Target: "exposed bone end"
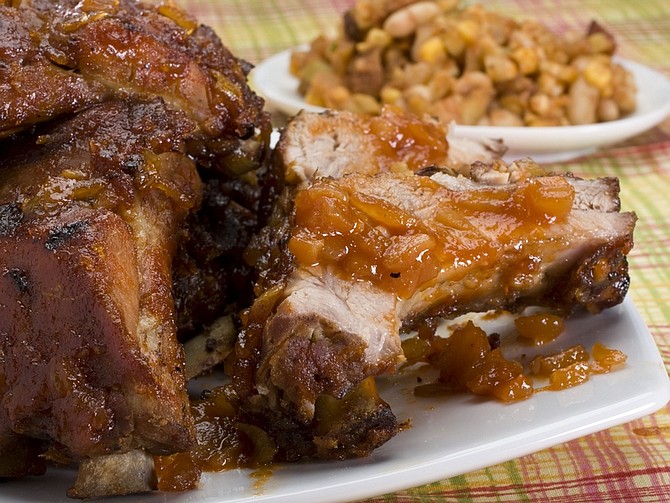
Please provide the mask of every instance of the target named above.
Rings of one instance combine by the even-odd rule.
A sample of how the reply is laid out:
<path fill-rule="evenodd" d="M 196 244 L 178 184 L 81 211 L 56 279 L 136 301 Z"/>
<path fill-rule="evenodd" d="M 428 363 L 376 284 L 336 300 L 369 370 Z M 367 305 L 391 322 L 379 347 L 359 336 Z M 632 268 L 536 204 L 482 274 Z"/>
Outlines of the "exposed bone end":
<path fill-rule="evenodd" d="M 154 462 L 151 455 L 141 450 L 136 450 L 125 453 L 101 456 L 85 460 L 80 463 L 76 480 L 73 486 L 68 491 L 68 496 L 72 498 L 84 499 L 124 495 L 151 491 L 157 489 L 157 480 L 154 468 Z"/>

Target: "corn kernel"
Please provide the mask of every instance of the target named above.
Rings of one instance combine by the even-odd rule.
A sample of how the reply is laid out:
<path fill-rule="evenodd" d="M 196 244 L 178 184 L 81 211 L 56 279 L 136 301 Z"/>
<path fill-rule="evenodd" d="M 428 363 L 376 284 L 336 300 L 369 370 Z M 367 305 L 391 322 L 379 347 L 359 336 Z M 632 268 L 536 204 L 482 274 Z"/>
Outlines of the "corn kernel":
<path fill-rule="evenodd" d="M 547 73 L 541 73 L 537 80 L 538 88 L 543 92 L 550 96 L 558 96 L 564 93 L 564 87 L 562 83 L 555 77 Z"/>
<path fill-rule="evenodd" d="M 374 27 L 368 33 L 364 41 L 356 44 L 356 50 L 359 52 L 366 52 L 369 50 L 376 48 L 385 48 L 391 44 L 392 39 L 388 33 L 378 28 Z"/>
<path fill-rule="evenodd" d="M 431 64 L 438 64 L 445 60 L 447 56 L 445 47 L 440 38 L 436 36 L 433 36 L 426 40 L 419 49 L 417 59 Z"/>
<path fill-rule="evenodd" d="M 459 2 L 459 0 L 437 0 L 437 4 L 441 11 L 445 13 L 453 10 L 458 6 Z"/>
<path fill-rule="evenodd" d="M 597 53 L 602 53 L 611 54 L 615 50 L 614 44 L 610 37 L 606 33 L 600 32 L 596 32 L 589 35 L 588 40 L 589 45 L 592 52 Z"/>
<path fill-rule="evenodd" d="M 455 57 L 460 56 L 463 52 L 465 48 L 465 40 L 461 34 L 456 30 L 449 30 L 442 35 L 442 40 L 445 47 L 447 51 L 450 55 Z"/>
<path fill-rule="evenodd" d="M 480 35 L 480 26 L 476 21 L 467 19 L 460 21 L 457 25 L 457 30 L 467 44 L 472 44 L 477 41 Z"/>
<path fill-rule="evenodd" d="M 378 115 L 381 111 L 381 106 L 379 102 L 373 97 L 366 94 L 357 93 L 352 95 L 352 100 L 355 111 L 368 115 Z"/>
<path fill-rule="evenodd" d="M 530 109 L 535 113 L 541 116 L 547 116 L 551 108 L 551 101 L 549 97 L 545 94 L 541 93 L 537 93 L 530 98 L 529 103 Z"/>
<path fill-rule="evenodd" d="M 348 89 L 344 85 L 339 85 L 328 90 L 328 92 L 324 94 L 324 101 L 325 105 L 329 108 L 340 108 L 350 99 L 351 95 Z"/>
<path fill-rule="evenodd" d="M 612 98 L 600 100 L 598 105 L 597 114 L 600 121 L 610 121 L 615 120 L 619 118 L 621 114 L 619 108 L 617 104 Z"/>
<path fill-rule="evenodd" d="M 528 75 L 536 72 L 538 68 L 538 56 L 535 50 L 530 47 L 519 47 L 511 52 L 510 56 L 516 63 L 519 69 L 519 72 L 524 75 Z"/>
<path fill-rule="evenodd" d="M 593 59 L 587 66 L 584 71 L 584 77 L 588 83 L 602 91 L 606 89 L 612 83 L 612 74 L 610 66 L 606 63 L 599 59 Z"/>
<path fill-rule="evenodd" d="M 390 86 L 384 86 L 380 93 L 381 101 L 386 104 L 396 104 L 402 97 L 401 91 L 394 87 Z"/>

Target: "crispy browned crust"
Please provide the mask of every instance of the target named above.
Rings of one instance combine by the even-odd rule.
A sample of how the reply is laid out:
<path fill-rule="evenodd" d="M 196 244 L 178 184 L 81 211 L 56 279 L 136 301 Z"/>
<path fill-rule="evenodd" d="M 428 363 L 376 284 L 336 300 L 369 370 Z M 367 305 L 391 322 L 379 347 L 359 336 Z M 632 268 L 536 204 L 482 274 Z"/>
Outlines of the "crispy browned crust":
<path fill-rule="evenodd" d="M 254 423 L 270 433 L 278 447 L 277 460 L 294 461 L 309 457 L 330 460 L 340 460 L 358 457 L 366 457 L 397 434 L 399 430 L 398 422 L 390 407 L 379 395 L 373 380 L 365 379 L 355 385 L 344 397 L 336 398 L 325 394 L 318 397 L 315 417 L 309 421 L 300 420 L 300 414 L 288 403 L 278 406 L 270 406 L 265 397 L 258 395 L 249 396 L 243 403 L 244 420 Z"/>
<path fill-rule="evenodd" d="M 269 115 L 263 111 L 263 100 L 248 87 L 245 79 L 252 66 L 233 56 L 211 29 L 201 25 L 176 6 L 162 6 L 130 0 L 97 2 L 94 6 L 75 1 L 26 0 L 13 6 L 0 5 L 0 87 L 0 138 L 34 125 L 110 99 L 132 97 L 143 99 L 160 96 L 174 109 L 182 110 L 196 124 L 189 149 L 203 164 L 238 173 L 255 167 L 269 140 L 270 128 Z"/>

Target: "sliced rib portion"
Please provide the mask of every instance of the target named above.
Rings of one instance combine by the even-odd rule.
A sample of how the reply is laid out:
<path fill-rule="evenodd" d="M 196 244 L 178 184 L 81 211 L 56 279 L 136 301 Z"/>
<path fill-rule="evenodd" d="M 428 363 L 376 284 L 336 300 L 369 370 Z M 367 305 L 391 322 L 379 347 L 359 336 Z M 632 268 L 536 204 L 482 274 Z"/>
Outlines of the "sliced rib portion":
<path fill-rule="evenodd" d="M 145 103 L 116 101 L 94 106 L 63 123 L 39 130 L 40 135 L 15 142 L 0 160 L 0 302 L 4 309 L 0 322 L 2 366 L 2 430 L 40 439 L 75 460 L 141 448 L 157 454 L 188 448 L 195 436 L 185 388 L 182 347 L 177 343 L 170 267 L 177 243 L 173 237 L 190 211 L 197 209 L 201 194 L 201 182 L 192 159 L 185 154 L 183 138 L 196 126 L 182 113 L 167 110 L 160 99 Z"/>
<path fill-rule="evenodd" d="M 384 108 L 380 117 L 364 117 L 353 113 L 328 111 L 320 114 L 301 112 L 290 120 L 282 134 L 276 148 L 275 159 L 288 184 L 297 185 L 317 177 L 340 177 L 350 173 L 371 174 L 382 172 L 412 172 L 431 167 L 467 174 L 472 164 L 478 161 L 489 164 L 501 156 L 506 149 L 499 141 L 491 140 L 476 142 L 457 138 L 444 124 L 428 118 L 423 119 L 399 112 L 391 108 Z"/>
<path fill-rule="evenodd" d="M 581 306 L 595 312 L 620 302 L 629 284 L 624 258 L 632 246 L 633 214 L 573 209 L 574 187 L 563 177 L 537 177 L 509 186 L 451 190 L 431 178 L 382 174 L 371 177 L 353 175 L 337 180 L 321 180 L 296 193 L 289 249 L 297 265 L 287 284 L 284 299 L 275 312 L 281 320 L 288 313 L 318 320 L 324 333 L 349 334 L 347 348 L 358 349 L 359 365 L 354 365 L 350 354 L 344 367 L 375 370 L 393 367 L 393 357 L 400 358 L 398 340 L 380 334 L 398 334 L 400 324 L 408 325 L 429 315 L 452 315 L 491 309 L 515 309 L 529 305 L 545 305 L 569 311 Z M 286 322 L 276 324 L 273 317 L 266 326 L 266 349 L 260 370 L 282 375 L 285 382 L 293 382 L 289 369 L 301 366 L 280 365 L 278 347 L 297 344 L 294 330 L 284 330 Z M 315 374 L 316 381 L 304 389 L 340 395 L 348 388 L 340 375 L 328 378 Z M 312 403 L 316 394 L 295 390 L 288 393 L 294 402 Z M 318 301 L 319 289 L 342 302 Z M 313 316 L 312 306 L 317 307 L 320 317 Z M 306 379 L 296 379 L 302 388 Z M 295 354 L 308 355 L 303 349 Z M 312 336 L 311 343 L 321 338 Z"/>
<path fill-rule="evenodd" d="M 373 175 L 349 174 L 339 179 L 319 178 L 284 195 L 271 229 L 266 229 L 257 243 L 257 255 L 261 273 L 258 288 L 262 293 L 252 308 L 243 341 L 258 350 L 255 375 L 239 373 L 255 383 L 255 392 L 302 424 L 313 425 L 321 395 L 343 398 L 360 382 L 372 376 L 394 371 L 403 359 L 399 336 L 425 318 L 499 309 L 518 310 L 528 306 L 546 306 L 567 313 L 584 308 L 594 313 L 623 301 L 629 282 L 626 256 L 633 245 L 634 213 L 619 213 L 618 184 L 612 179 L 589 182 L 569 176 L 527 176 L 542 170 L 529 162 L 509 167 L 499 163 L 489 168 L 497 185 L 486 183 L 482 164 L 476 177 L 466 178 L 438 172 L 430 176 L 384 172 Z"/>

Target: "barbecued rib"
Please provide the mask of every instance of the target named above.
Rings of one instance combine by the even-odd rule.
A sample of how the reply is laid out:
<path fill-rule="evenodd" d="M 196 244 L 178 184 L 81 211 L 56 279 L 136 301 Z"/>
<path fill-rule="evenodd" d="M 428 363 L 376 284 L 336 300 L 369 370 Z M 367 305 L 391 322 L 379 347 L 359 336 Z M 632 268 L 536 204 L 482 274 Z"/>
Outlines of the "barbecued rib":
<path fill-rule="evenodd" d="M 320 396 L 345 397 L 360 380 L 394 370 L 403 359 L 398 335 L 426 318 L 497 309 L 517 310 L 532 304 L 569 312 L 582 308 L 595 312 L 621 302 L 628 288 L 627 254 L 631 248 L 635 214 L 619 212 L 618 183 L 615 179 L 583 180 L 570 176 L 548 176 L 534 162 L 472 164 L 466 177 L 454 175 L 454 169 L 442 170 L 436 154 L 427 163 L 396 169 L 365 152 L 378 152 L 379 139 L 373 133 L 355 134 L 361 126 L 338 114 L 302 115 L 295 117 L 281 136 L 275 154 L 275 167 L 285 173 L 288 185 L 270 227 L 263 230 L 248 255 L 259 265 L 258 299 L 250 311 L 243 337 L 242 364 L 238 366 L 238 389 L 277 410 L 282 410 L 307 430 L 314 427 Z M 386 440 L 392 436 L 392 428 L 386 428 Z"/>
<path fill-rule="evenodd" d="M 208 329 L 218 316 L 229 312 L 231 300 L 246 301 L 250 270 L 240 256 L 263 210 L 258 182 L 272 128 L 262 100 L 245 83 L 251 65 L 233 56 L 213 32 L 170 3 L 152 4 L 129 0 L 82 1 L 27 0 L 0 3 L 0 169 L 0 242 L 4 253 L 0 261 L 1 296 L 3 345 L 0 360 L 3 374 L 0 407 L 0 476 L 35 474 L 45 470 L 38 453 L 45 449 L 88 461 L 73 493 L 85 498 L 91 481 L 99 495 L 134 489 L 103 482 L 114 477 L 107 467 L 127 464 L 104 461 L 139 458 L 101 454 L 139 448 L 154 452 L 182 450 L 194 439 L 185 393 L 181 351 L 174 334 L 187 338 Z M 21 375 L 21 368 L 33 355 L 41 364 Z M 53 303 L 46 301 L 62 290 L 71 294 Z M 108 470 L 107 477 L 89 480 L 98 468 Z M 14 344 L 26 333 L 32 334 L 22 346 Z M 29 307 L 40 302 L 46 307 L 39 313 Z M 38 383 L 24 394 L 29 378 Z M 53 386 L 54 374 L 66 380 Z M 203 211 L 193 212 L 204 198 Z"/>
<path fill-rule="evenodd" d="M 198 160 L 200 167 L 215 167 L 206 176 L 203 210 L 190 216 L 179 237 L 182 242 L 174 264 L 174 277 L 180 338 L 188 338 L 206 329 L 233 301 L 242 305 L 249 296 L 249 269 L 241 258 L 242 251 L 257 223 L 260 197 L 253 175 L 243 180 L 237 175 L 257 170 L 263 163 L 271 129 L 269 115 L 263 111 L 263 101 L 246 85 L 246 75 L 252 66 L 232 55 L 210 28 L 201 25 L 175 5 L 153 5 L 130 0 L 95 2 L 27 0 L 0 5 L 0 139 L 34 125 L 76 112 L 93 104 L 116 98 L 145 100 L 161 95 L 169 108 L 182 111 L 193 120 L 193 129 L 185 138 L 187 151 Z"/>
<path fill-rule="evenodd" d="M 189 152 L 200 159 L 201 163 L 237 173 L 256 167 L 269 139 L 270 127 L 269 117 L 262 111 L 262 100 L 248 88 L 245 78 L 252 66 L 234 57 L 209 27 L 201 25 L 174 5 L 165 3 L 154 5 L 133 0 L 104 0 L 93 2 L 37 0 L 25 0 L 11 5 L 0 4 L 0 138 L 31 126 L 112 98 L 136 97 L 143 99 L 159 96 L 173 109 L 181 110 L 198 125 L 190 141 Z"/>
<path fill-rule="evenodd" d="M 177 245 L 174 236 L 188 214 L 198 207 L 202 188 L 194 161 L 185 154 L 184 138 L 197 126 L 182 113 L 168 110 L 160 99 L 145 103 L 114 101 L 92 107 L 60 124 L 40 129 L 38 134 L 11 143 L 0 160 L 0 321 L 2 368 L 1 430 L 40 439 L 76 460 L 135 449 L 164 454 L 190 447 L 194 434 L 185 385 L 182 347 L 177 343 L 170 267 Z"/>
<path fill-rule="evenodd" d="M 632 247 L 634 214 L 573 208 L 575 190 L 584 185 L 559 176 L 536 177 L 513 185 L 446 189 L 448 174 L 428 177 L 381 174 L 373 176 L 350 175 L 338 180 L 316 180 L 310 187 L 298 190 L 284 241 L 286 253 L 292 254 L 292 268 L 286 273 L 272 312 L 263 329 L 263 344 L 256 386 L 265 392 L 279 387 L 283 397 L 295 404 L 307 420 L 312 416 L 315 399 L 321 392 L 340 397 L 364 377 L 393 370 L 402 359 L 398 336 L 402 326 L 408 327 L 428 316 L 451 315 L 495 309 L 517 309 L 530 305 L 543 305 L 569 312 L 582 307 L 594 312 L 621 302 L 627 290 L 628 278 L 625 256 Z"/>
<path fill-rule="evenodd" d="M 445 125 L 429 118 L 420 119 L 385 107 L 380 117 L 363 117 L 353 113 L 328 111 L 320 114 L 303 112 L 290 119 L 281 136 L 274 153 L 276 161 L 288 184 L 295 185 L 307 182 L 316 177 L 340 177 L 350 173 L 373 174 L 382 171 L 414 171 L 434 166 L 452 173 L 468 174 L 472 164 L 476 162 L 490 163 L 498 159 L 506 149 L 499 140 L 484 140 L 477 142 L 460 138 Z"/>

